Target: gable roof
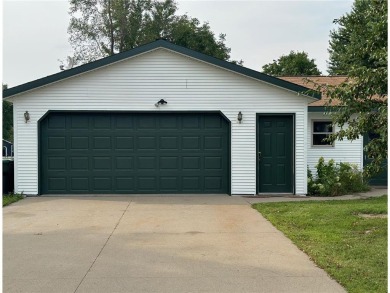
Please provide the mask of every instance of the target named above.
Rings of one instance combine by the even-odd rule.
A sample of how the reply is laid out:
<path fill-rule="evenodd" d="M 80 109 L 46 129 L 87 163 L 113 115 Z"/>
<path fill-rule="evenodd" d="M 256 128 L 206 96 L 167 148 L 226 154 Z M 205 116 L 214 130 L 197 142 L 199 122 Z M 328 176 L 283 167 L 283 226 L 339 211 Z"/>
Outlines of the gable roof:
<path fill-rule="evenodd" d="M 29 82 L 7 89 L 3 91 L 3 98 L 9 97 L 47 85 L 71 77 L 126 59 L 159 48 L 163 48 L 200 60 L 225 69 L 259 80 L 303 95 L 312 97 L 317 99 L 321 99 L 321 94 L 306 87 L 284 80 L 238 65 L 180 46 L 161 39 L 138 47 L 125 52 L 120 53 L 107 57 L 70 69 Z"/>
<path fill-rule="evenodd" d="M 303 86 L 313 89 L 316 87 L 313 83 L 321 84 L 326 85 L 333 86 L 337 86 L 346 81 L 348 76 L 279 76 L 279 78 L 292 83 Z M 339 101 L 335 99 L 329 104 L 329 97 L 324 93 L 322 93 L 321 99 L 313 102 L 309 104 L 309 107 L 318 107 L 331 106 L 335 106 L 339 105 Z"/>

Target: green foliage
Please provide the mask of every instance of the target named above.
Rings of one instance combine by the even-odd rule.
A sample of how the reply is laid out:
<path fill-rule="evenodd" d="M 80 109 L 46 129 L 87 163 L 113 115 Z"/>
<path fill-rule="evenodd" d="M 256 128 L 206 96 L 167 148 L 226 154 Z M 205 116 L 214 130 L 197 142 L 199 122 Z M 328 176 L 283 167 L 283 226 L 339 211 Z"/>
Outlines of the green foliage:
<path fill-rule="evenodd" d="M 23 194 L 6 194 L 8 195 L 3 195 L 3 203 L 2 201 L 3 207 L 15 202 L 16 202 L 24 198 Z"/>
<path fill-rule="evenodd" d="M 177 3 L 172 0 L 159 1 L 155 0 L 70 0 L 70 11 L 71 19 L 68 31 L 70 35 L 69 39 L 74 51 L 74 59 L 76 63 L 85 63 L 134 48 L 161 38 L 182 46 L 225 60 L 230 58 L 230 49 L 225 44 L 225 34 L 220 34 L 217 39 L 207 23 L 201 24 L 198 19 L 183 15 L 174 15 L 177 11 Z"/>
<path fill-rule="evenodd" d="M 8 141 L 13 142 L 13 104 L 7 101 L 3 100 L 2 106 L 3 122 L 3 139 L 7 140 Z M 7 85 L 3 83 L 2 88 L 3 90 L 7 89 Z"/>
<path fill-rule="evenodd" d="M 229 54 L 231 50 L 230 48 L 226 47 L 225 42 L 226 34 L 220 34 L 217 40 L 208 23 L 200 24 L 199 20 L 195 18 L 191 18 L 186 15 L 182 16 L 178 17 L 176 22 L 172 24 L 171 34 L 163 37 L 171 42 L 181 46 L 186 47 L 223 60 L 227 60 L 230 58 Z"/>
<path fill-rule="evenodd" d="M 292 51 L 287 55 L 283 55 L 277 60 L 275 60 L 271 63 L 267 64 L 262 67 L 264 73 L 276 76 L 299 76 L 322 75 L 317 66 L 314 59 L 309 59 L 307 52 L 296 52 Z"/>
<path fill-rule="evenodd" d="M 369 188 L 363 177 L 362 173 L 358 170 L 357 166 L 347 163 L 337 163 L 333 160 L 329 160 L 327 164 L 322 156 L 316 166 L 316 176 L 313 176 L 312 172 L 308 169 L 308 195 L 329 196 L 337 196 L 350 193 L 365 191 L 369 190 Z"/>
<path fill-rule="evenodd" d="M 365 150 L 368 156 L 373 159 L 371 163 L 365 167 L 365 176 L 369 177 L 381 172 L 387 158 L 388 124 L 387 96 L 388 84 L 388 63 L 387 40 L 388 28 L 387 21 L 388 17 L 387 6 L 387 1 L 379 0 L 358 0 L 354 3 L 352 11 L 335 21 L 340 27 L 336 30 L 331 32 L 329 74 L 347 74 L 348 78 L 344 83 L 335 87 L 323 85 L 318 85 L 318 89 L 322 89 L 330 98 L 329 103 L 337 99 L 340 103 L 340 107 L 329 109 L 335 124 L 341 129 L 330 137 L 333 141 L 346 139 L 353 140 L 370 132 L 378 137 L 367 144 Z"/>
<path fill-rule="evenodd" d="M 388 251 L 387 216 L 387 195 L 382 197 L 359 200 L 340 200 L 272 203 L 257 204 L 253 206 L 257 210 L 297 245 L 302 250 L 309 255 L 312 260 L 338 282 L 345 287 L 348 292 L 387 292 L 387 281 L 388 277 L 387 262 Z M 362 214 L 369 214 L 373 217 L 363 217 Z"/>
<path fill-rule="evenodd" d="M 373 40 L 376 44 L 379 40 L 382 44 L 379 46 L 385 49 L 384 42 L 387 38 L 383 35 L 387 33 L 387 29 L 381 30 L 386 22 L 380 23 L 383 15 L 383 10 L 386 6 L 385 1 L 379 0 L 358 0 L 354 2 L 351 12 L 339 18 L 334 20 L 334 23 L 339 25 L 337 29 L 331 31 L 328 52 L 329 52 L 328 73 L 331 75 L 348 75 L 351 68 L 355 66 L 362 67 L 366 67 L 370 68 L 375 66 L 375 62 L 372 58 L 370 50 L 366 51 L 367 42 L 371 43 Z M 375 6 L 385 4 L 380 8 Z"/>

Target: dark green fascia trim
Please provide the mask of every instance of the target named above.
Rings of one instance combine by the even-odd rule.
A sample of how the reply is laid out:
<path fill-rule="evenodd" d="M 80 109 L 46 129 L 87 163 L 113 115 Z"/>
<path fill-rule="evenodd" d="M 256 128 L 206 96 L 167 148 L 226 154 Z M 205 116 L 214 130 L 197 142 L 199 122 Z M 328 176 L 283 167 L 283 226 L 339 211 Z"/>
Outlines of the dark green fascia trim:
<path fill-rule="evenodd" d="M 248 76 L 253 78 L 303 95 L 310 96 L 317 99 L 321 99 L 321 93 L 293 83 L 253 70 L 208 55 L 180 46 L 176 45 L 165 40 L 158 40 L 153 42 L 143 45 L 125 52 L 120 53 L 92 62 L 67 70 L 39 79 L 17 86 L 8 89 L 3 91 L 3 98 L 6 98 L 27 91 L 83 73 L 132 57 L 158 48 L 165 48 L 214 65 Z"/>
<path fill-rule="evenodd" d="M 308 112 L 312 112 L 329 113 L 333 112 L 333 110 L 335 110 L 339 107 L 337 106 L 308 106 Z"/>

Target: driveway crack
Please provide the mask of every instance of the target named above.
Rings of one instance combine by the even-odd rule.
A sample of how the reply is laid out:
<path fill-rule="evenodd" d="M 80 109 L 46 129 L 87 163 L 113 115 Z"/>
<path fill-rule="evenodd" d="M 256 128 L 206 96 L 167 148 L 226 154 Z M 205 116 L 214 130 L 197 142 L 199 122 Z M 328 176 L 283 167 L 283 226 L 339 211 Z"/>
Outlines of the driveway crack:
<path fill-rule="evenodd" d="M 126 208 L 123 212 L 116 224 L 114 228 L 105 242 L 103 246 L 94 260 L 78 285 L 74 292 L 75 293 L 77 292 L 80 286 L 88 274 L 91 270 L 91 269 L 94 265 L 96 261 L 99 257 L 106 246 L 111 237 L 117 228 L 124 215 L 132 202 L 130 201 Z"/>

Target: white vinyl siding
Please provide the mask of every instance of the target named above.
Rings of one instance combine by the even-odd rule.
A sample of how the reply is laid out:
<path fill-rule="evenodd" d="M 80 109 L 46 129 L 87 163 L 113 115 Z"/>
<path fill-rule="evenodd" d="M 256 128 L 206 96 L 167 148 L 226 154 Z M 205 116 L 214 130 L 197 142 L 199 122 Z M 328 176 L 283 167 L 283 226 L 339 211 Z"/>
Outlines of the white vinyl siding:
<path fill-rule="evenodd" d="M 334 142 L 333 146 L 312 146 L 312 138 L 309 136 L 307 143 L 308 143 L 308 156 L 307 154 L 308 164 L 309 168 L 313 171 L 315 170 L 315 166 L 318 162 L 319 158 L 323 156 L 326 161 L 333 159 L 337 162 L 346 162 L 356 164 L 359 168 L 363 168 L 363 139 L 361 136 L 359 139 L 352 141 L 347 140 L 339 141 L 338 140 Z M 331 120 L 329 116 L 322 113 L 308 112 L 308 133 L 312 133 L 313 121 L 327 121 Z M 339 129 L 336 127 L 333 131 L 337 131 Z"/>
<path fill-rule="evenodd" d="M 14 105 L 16 153 L 16 178 L 15 185 L 16 191 L 31 194 L 38 194 L 38 121 L 48 110 L 64 110 L 141 111 L 221 111 L 231 122 L 231 194 L 236 195 L 252 195 L 256 193 L 256 113 L 288 113 L 295 114 L 295 141 L 296 147 L 295 186 L 296 194 L 306 194 L 306 175 L 307 107 L 308 99 L 295 93 L 209 64 L 165 49 L 157 49 L 138 56 L 37 89 L 13 97 Z M 161 99 L 167 100 L 168 104 L 156 108 L 154 104 Z M 31 119 L 28 123 L 24 123 L 23 112 L 29 111 Z M 237 120 L 237 115 L 240 110 L 244 116 L 241 125 Z"/>

